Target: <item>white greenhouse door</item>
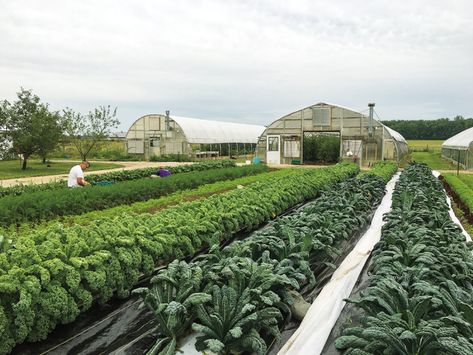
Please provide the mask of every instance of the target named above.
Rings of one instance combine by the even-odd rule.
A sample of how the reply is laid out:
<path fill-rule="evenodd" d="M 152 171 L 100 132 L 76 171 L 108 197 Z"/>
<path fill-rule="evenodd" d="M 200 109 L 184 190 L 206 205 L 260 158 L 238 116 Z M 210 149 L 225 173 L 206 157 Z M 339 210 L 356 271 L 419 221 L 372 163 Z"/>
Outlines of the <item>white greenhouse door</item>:
<path fill-rule="evenodd" d="M 280 164 L 280 136 L 272 135 L 273 136 L 268 135 L 267 138 L 267 163 L 270 164 Z"/>

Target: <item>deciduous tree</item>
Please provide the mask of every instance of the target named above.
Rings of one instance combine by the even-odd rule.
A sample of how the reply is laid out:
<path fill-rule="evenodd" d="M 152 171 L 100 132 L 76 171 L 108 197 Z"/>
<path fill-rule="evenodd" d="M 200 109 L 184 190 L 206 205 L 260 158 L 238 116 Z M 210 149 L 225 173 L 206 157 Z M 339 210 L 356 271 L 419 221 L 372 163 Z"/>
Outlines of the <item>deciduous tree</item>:
<path fill-rule="evenodd" d="M 95 149 L 97 149 L 101 141 L 105 140 L 110 134 L 112 130 L 118 126 L 120 122 L 116 117 L 116 107 L 112 112 L 109 106 L 101 106 L 93 111 L 90 111 L 86 116 L 75 112 L 69 108 L 64 111 L 64 120 L 63 122 L 68 138 L 75 147 L 81 156 L 82 160 L 86 160 L 88 155 Z"/>
<path fill-rule="evenodd" d="M 4 138 L 11 141 L 13 151 L 17 154 L 21 155 L 23 159 L 22 170 L 26 169 L 28 159 L 34 154 L 40 152 L 44 156 L 55 147 L 60 137 L 51 132 L 52 127 L 60 127 L 58 122 L 59 118 L 58 113 L 49 111 L 48 105 L 40 102 L 40 98 L 32 93 L 32 91 L 21 88 L 21 91 L 17 93 L 18 100 L 12 103 L 6 100 L 0 103 L 0 123 L 4 128 Z"/>

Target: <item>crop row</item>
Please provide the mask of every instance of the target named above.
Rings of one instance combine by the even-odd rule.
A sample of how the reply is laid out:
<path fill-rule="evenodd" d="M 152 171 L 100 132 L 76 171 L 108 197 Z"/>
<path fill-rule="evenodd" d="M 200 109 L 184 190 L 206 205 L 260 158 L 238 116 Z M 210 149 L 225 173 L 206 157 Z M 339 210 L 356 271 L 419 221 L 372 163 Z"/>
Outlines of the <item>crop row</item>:
<path fill-rule="evenodd" d="M 430 169 L 426 165 L 415 164 L 408 167 L 402 174 L 393 194 L 392 210 L 384 216 L 385 222 L 382 231 L 382 236 L 373 253 L 369 273 L 369 286 L 362 292 L 360 297 L 347 300 L 363 313 L 360 323 L 344 330 L 344 335 L 338 338 L 335 343 L 338 348 L 346 350 L 346 354 L 473 354 L 473 255 L 459 227 L 451 220 L 447 203 L 441 182 L 433 176 Z"/>
<path fill-rule="evenodd" d="M 111 182 L 128 181 L 146 178 L 156 173 L 157 168 L 140 168 L 142 169 L 122 170 L 101 174 L 91 174 L 86 176 L 86 180 L 92 183 L 97 183 L 106 181 Z M 0 187 L 0 197 L 11 196 L 17 196 L 29 193 L 42 191 L 61 190 L 67 189 L 67 181 L 62 180 L 52 182 L 43 184 L 16 185 L 11 187 Z M 196 171 L 201 171 L 210 169 L 227 168 L 236 166 L 235 162 L 230 160 L 213 160 L 211 161 L 205 161 L 197 163 L 170 167 L 164 167 L 174 174 Z"/>
<path fill-rule="evenodd" d="M 66 189 L 43 191 L 15 196 L 10 196 L 0 199 L 0 225 L 4 227 L 24 223 L 35 223 L 52 219 L 58 216 L 75 215 L 91 211 L 104 209 L 123 204 L 128 204 L 162 196 L 181 190 L 188 189 L 221 180 L 232 179 L 243 176 L 257 174 L 269 170 L 265 165 L 224 168 L 172 175 L 165 178 L 153 179 L 149 178 L 123 182 L 109 186 L 97 186 L 86 188 Z"/>
<path fill-rule="evenodd" d="M 225 180 L 203 185 L 193 189 L 189 189 L 178 191 L 168 195 L 157 198 L 125 205 L 121 205 L 103 210 L 92 211 L 81 215 L 63 216 L 38 224 L 25 223 L 19 226 L 14 226 L 3 230 L 3 234 L 5 234 L 13 237 L 19 234 L 24 234 L 29 233 L 33 230 L 49 228 L 54 224 L 59 222 L 66 226 L 69 226 L 74 224 L 87 225 L 99 219 L 107 219 L 116 217 L 117 215 L 151 213 L 161 209 L 170 207 L 184 201 L 191 201 L 207 197 L 211 195 L 223 193 L 236 188 L 241 188 L 252 183 L 259 182 L 263 182 L 269 178 L 287 176 L 291 175 L 294 169 L 286 168 L 268 172 L 264 170 L 257 174 L 240 177 L 230 180 Z M 2 231 L 0 228 L 0 235 Z"/>
<path fill-rule="evenodd" d="M 15 240 L 15 245 L 3 245 L 4 252 L 0 254 L 0 340 L 0 353 L 8 352 L 16 344 L 26 340 L 35 341 L 45 338 L 56 325 L 73 321 L 79 313 L 89 308 L 95 296 L 103 303 L 113 296 L 126 297 L 137 282 L 141 274 L 152 274 L 156 264 L 162 263 L 191 254 L 206 246 L 211 239 L 223 239 L 244 228 L 251 229 L 305 199 L 314 198 L 324 186 L 343 180 L 357 172 L 359 168 L 351 164 L 340 164 L 333 167 L 322 169 L 299 169 L 289 176 L 277 177 L 236 190 L 168 208 L 152 215 L 121 215 L 109 220 L 99 220 L 87 226 L 76 225 L 65 229 L 60 225 L 25 236 L 21 236 Z"/>
<path fill-rule="evenodd" d="M 299 296 L 297 292 L 304 284 L 312 288 L 318 283 L 316 271 L 328 266 L 341 251 L 341 242 L 350 238 L 368 222 L 373 210 L 383 197 L 385 181 L 378 174 L 388 178 L 384 167 L 373 168 L 373 173 L 343 181 L 325 190 L 322 196 L 287 216 L 278 219 L 261 230 L 253 233 L 246 239 L 234 242 L 220 251 L 218 243 L 212 247 L 211 252 L 192 264 L 176 260 L 152 279 L 150 288 L 141 288 L 134 291 L 143 297 L 145 305 L 155 314 L 159 336 L 150 353 L 174 354 L 179 337 L 187 333 L 190 327 L 200 333 L 196 343 L 196 349 L 220 354 L 235 353 L 249 353 L 266 354 L 267 342 L 274 338 L 279 339 L 281 325 L 291 314 L 291 306 Z"/>
<path fill-rule="evenodd" d="M 460 201 L 460 205 L 464 205 L 461 207 L 466 207 L 467 217 L 471 224 L 473 221 L 473 191 L 471 187 L 466 182 L 470 183 L 470 181 L 465 182 L 463 177 L 459 177 L 452 174 L 442 174 L 443 179 L 447 182 L 448 186 L 454 194 Z"/>

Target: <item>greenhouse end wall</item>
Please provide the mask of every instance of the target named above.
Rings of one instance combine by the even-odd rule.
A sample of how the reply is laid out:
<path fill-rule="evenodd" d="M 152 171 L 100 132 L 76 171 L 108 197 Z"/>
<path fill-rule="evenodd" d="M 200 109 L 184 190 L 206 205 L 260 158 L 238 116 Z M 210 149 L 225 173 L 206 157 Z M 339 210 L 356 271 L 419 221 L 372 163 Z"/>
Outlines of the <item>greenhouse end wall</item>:
<path fill-rule="evenodd" d="M 295 164 L 303 162 L 304 133 L 313 132 L 323 134 L 332 133 L 339 134 L 341 139 L 340 148 L 340 155 L 341 159 L 357 160 L 362 166 L 369 166 L 375 161 L 384 159 L 400 161 L 408 152 L 407 143 L 395 140 L 384 126 L 378 121 L 370 118 L 358 112 L 331 104 L 319 103 L 282 117 L 270 124 L 259 139 L 256 154 L 263 161 L 274 164 Z"/>

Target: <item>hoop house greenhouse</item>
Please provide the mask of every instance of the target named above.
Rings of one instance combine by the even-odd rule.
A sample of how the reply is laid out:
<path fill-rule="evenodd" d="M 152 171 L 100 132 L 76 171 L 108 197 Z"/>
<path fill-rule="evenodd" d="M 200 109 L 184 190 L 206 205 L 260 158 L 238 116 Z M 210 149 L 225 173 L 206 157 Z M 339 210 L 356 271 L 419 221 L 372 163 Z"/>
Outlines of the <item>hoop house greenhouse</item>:
<path fill-rule="evenodd" d="M 368 116 L 349 108 L 326 103 L 319 103 L 286 115 L 270 124 L 259 139 L 257 147 L 257 156 L 268 163 L 273 164 L 298 164 L 303 163 L 308 159 L 304 157 L 304 143 L 318 135 L 324 135 L 338 138 L 334 147 L 335 155 L 344 159 L 352 159 L 365 167 L 378 160 L 391 160 L 400 161 L 408 152 L 407 142 L 402 135 L 373 118 L 373 110 L 374 104 L 370 104 L 370 115 Z"/>
<path fill-rule="evenodd" d="M 446 140 L 442 145 L 442 156 L 456 163 L 460 163 L 465 169 L 469 169 L 473 168 L 473 157 L 470 151 L 473 141 L 473 128 L 469 128 Z"/>
<path fill-rule="evenodd" d="M 156 114 L 151 114 L 139 118 L 132 125 L 126 134 L 126 153 L 144 155 L 146 160 L 153 156 L 159 156 L 173 154 L 193 155 L 199 157 L 225 155 L 254 151 L 258 138 L 264 130 L 264 126 L 217 121 Z"/>

